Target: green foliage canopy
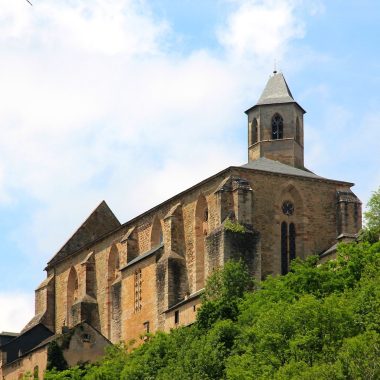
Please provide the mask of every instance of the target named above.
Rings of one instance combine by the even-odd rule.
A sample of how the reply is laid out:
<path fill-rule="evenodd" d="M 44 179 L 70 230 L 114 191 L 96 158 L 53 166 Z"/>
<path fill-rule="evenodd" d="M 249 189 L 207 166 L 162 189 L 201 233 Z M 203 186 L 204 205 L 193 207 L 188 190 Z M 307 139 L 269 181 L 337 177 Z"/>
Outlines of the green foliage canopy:
<path fill-rule="evenodd" d="M 371 197 L 367 204 L 367 211 L 364 212 L 365 223 L 365 227 L 362 231 L 361 236 L 362 240 L 367 241 L 373 243 L 380 240 L 380 186 L 379 189 L 373 192 Z"/>
<path fill-rule="evenodd" d="M 203 297 L 203 305 L 198 314 L 197 322 L 191 326 L 175 329 L 168 334 L 158 333 L 150 337 L 148 341 L 130 352 L 126 346 L 114 346 L 99 363 L 82 369 L 76 368 L 60 372 L 47 372 L 46 379 L 127 380 L 157 379 L 162 380 L 206 380 L 217 379 L 240 380 L 248 379 L 307 380 L 380 379 L 380 242 L 372 244 L 367 243 L 339 245 L 337 259 L 320 265 L 317 257 L 310 257 L 306 261 L 296 260 L 292 263 L 291 272 L 284 276 L 271 277 L 259 283 L 254 284 L 242 262 L 230 262 L 222 269 L 215 271 L 208 281 Z"/>

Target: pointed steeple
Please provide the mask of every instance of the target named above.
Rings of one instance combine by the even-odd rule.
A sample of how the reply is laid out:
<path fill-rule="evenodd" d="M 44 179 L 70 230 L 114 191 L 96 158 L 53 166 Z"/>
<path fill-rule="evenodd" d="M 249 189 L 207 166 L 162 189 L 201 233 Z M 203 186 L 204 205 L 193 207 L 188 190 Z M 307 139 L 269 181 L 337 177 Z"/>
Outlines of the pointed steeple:
<path fill-rule="evenodd" d="M 303 130 L 303 116 L 306 111 L 295 101 L 291 92 L 282 73 L 275 71 L 270 77 L 257 103 L 245 112 L 248 117 L 248 157 L 250 162 L 258 159 L 264 157 L 271 160 L 275 160 L 287 165 L 303 169 L 304 165 L 304 150 L 303 145 L 304 139 Z"/>
<path fill-rule="evenodd" d="M 255 107 L 261 105 L 284 104 L 295 103 L 305 114 L 305 111 L 294 99 L 283 74 L 275 70 L 270 77 L 257 103 L 252 107 L 244 112 L 247 113 Z"/>
<path fill-rule="evenodd" d="M 295 102 L 290 90 L 282 73 L 278 73 L 275 70 L 273 74 L 269 79 L 256 105 L 270 104 L 279 103 L 291 103 Z"/>

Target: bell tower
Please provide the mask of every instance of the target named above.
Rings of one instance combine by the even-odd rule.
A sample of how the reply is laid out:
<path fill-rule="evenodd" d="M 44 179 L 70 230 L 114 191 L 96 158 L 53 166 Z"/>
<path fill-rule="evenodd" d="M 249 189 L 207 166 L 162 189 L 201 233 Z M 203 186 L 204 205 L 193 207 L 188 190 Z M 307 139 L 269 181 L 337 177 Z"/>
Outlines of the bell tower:
<path fill-rule="evenodd" d="M 303 116 L 306 112 L 294 99 L 282 73 L 275 71 L 270 77 L 262 94 L 256 104 L 245 112 L 248 117 L 248 156 L 249 162 L 256 160 L 262 157 L 278 161 L 297 168 L 304 169 L 304 131 Z"/>

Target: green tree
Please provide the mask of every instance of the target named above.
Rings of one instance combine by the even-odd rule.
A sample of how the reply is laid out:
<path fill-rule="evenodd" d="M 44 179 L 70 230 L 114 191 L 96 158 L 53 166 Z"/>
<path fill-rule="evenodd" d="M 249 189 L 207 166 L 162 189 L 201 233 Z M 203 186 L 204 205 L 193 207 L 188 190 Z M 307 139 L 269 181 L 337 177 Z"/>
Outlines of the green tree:
<path fill-rule="evenodd" d="M 363 242 L 339 245 L 337 259 L 323 264 L 319 263 L 318 257 L 311 257 L 304 261 L 296 260 L 292 265 L 291 272 L 284 276 L 270 277 L 256 285 L 255 291 L 248 291 L 253 289 L 253 280 L 242 262 L 229 262 L 211 276 L 207 282 L 201 307 L 195 324 L 173 330 L 168 334 L 160 332 L 149 337 L 148 341 L 133 350 L 131 346 L 113 346 L 98 364 L 61 371 L 48 371 L 45 378 L 49 380 L 81 379 L 88 380 L 170 380 L 174 379 L 189 380 L 254 380 L 310 380 L 314 379 L 329 380 L 380 379 L 380 242 L 374 243 Z"/>
<path fill-rule="evenodd" d="M 252 276 L 249 273 L 246 265 L 241 261 L 235 261 L 231 260 L 225 263 L 224 267 L 214 271 L 208 279 L 205 287 L 205 291 L 202 297 L 202 306 L 197 315 L 197 323 L 200 328 L 210 328 L 216 321 L 228 319 L 235 320 L 239 314 L 238 307 L 239 302 L 243 297 L 245 292 L 253 289 L 254 283 Z"/>
<path fill-rule="evenodd" d="M 364 212 L 365 222 L 365 228 L 362 230 L 361 237 L 364 240 L 373 243 L 380 240 L 380 186 L 379 189 L 373 192 L 371 197 L 367 204 L 367 211 Z"/>
<path fill-rule="evenodd" d="M 48 347 L 47 358 L 48 358 L 47 365 L 47 370 L 55 369 L 59 371 L 63 371 L 63 370 L 67 369 L 68 366 L 63 354 L 62 350 L 58 343 L 55 340 L 50 343 Z"/>
<path fill-rule="evenodd" d="M 380 335 L 373 331 L 367 331 L 365 333 L 346 340 L 339 354 L 339 362 L 342 366 L 342 370 L 345 379 L 351 380 L 374 380 L 380 378 Z"/>

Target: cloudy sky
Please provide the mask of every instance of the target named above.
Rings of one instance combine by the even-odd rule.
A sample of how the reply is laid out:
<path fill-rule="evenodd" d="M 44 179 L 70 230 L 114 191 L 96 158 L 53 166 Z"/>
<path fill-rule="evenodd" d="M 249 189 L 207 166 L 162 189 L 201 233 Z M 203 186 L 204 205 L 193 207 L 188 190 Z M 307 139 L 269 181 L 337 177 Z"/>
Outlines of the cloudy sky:
<path fill-rule="evenodd" d="M 17 331 L 32 317 L 34 290 L 44 278 L 44 265 L 101 200 L 105 199 L 122 223 L 227 166 L 244 164 L 247 158 L 246 123 L 244 111 L 256 102 L 273 68 L 274 60 L 284 74 L 296 100 L 308 111 L 305 117 L 305 161 L 307 167 L 322 176 L 356 182 L 354 190 L 364 203 L 380 184 L 380 41 L 380 3 L 376 0 L 114 0 L 32 0 L 33 7 L 25 0 L 0 0 L 0 304 L 0 331 Z"/>

